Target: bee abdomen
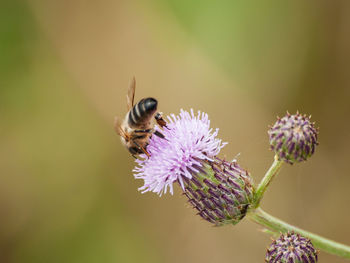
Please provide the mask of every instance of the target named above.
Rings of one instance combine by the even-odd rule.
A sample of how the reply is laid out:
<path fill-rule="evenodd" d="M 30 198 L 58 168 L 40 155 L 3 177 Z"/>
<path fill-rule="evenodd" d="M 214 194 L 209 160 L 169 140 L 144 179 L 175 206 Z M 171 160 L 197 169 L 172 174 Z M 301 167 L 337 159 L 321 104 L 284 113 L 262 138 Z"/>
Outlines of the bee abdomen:
<path fill-rule="evenodd" d="M 133 107 L 130 111 L 129 113 L 128 122 L 131 127 L 137 127 L 144 123 L 148 122 L 151 117 L 153 116 L 157 109 L 157 100 L 153 98 L 145 98 L 140 101 L 135 105 Z"/>

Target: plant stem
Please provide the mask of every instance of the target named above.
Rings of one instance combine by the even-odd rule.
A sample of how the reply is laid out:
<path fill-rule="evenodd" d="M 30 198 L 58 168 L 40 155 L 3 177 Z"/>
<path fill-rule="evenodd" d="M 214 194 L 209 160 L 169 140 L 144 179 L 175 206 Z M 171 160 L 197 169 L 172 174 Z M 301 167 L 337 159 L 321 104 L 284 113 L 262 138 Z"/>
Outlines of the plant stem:
<path fill-rule="evenodd" d="M 265 212 L 260 208 L 254 209 L 256 210 L 251 210 L 248 215 L 252 221 L 253 221 L 271 230 L 280 232 L 285 233 L 289 231 L 293 231 L 300 234 L 305 237 L 309 238 L 312 242 L 315 247 L 325 252 L 336 255 L 343 258 L 350 259 L 350 247 L 346 245 L 333 241 L 312 233 L 301 229 L 285 222 L 277 218 L 272 216 Z"/>
<path fill-rule="evenodd" d="M 254 199 L 252 207 L 255 208 L 259 207 L 259 205 L 265 191 L 272 180 L 278 173 L 283 163 L 283 161 L 279 161 L 277 155 L 275 155 L 274 160 L 274 161 L 269 169 L 266 173 L 264 177 L 258 186 L 256 190 Z"/>

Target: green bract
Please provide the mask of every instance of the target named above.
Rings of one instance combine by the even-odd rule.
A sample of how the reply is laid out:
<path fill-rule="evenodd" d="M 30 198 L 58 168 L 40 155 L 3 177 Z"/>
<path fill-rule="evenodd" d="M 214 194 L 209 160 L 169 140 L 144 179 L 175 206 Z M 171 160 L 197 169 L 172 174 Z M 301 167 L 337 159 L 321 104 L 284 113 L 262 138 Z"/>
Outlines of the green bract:
<path fill-rule="evenodd" d="M 201 167 L 195 167 L 199 172 L 192 172 L 192 179 L 185 178 L 185 194 L 188 198 L 191 205 L 197 210 L 199 215 L 204 219 L 216 225 L 231 224 L 236 224 L 245 216 L 250 205 L 252 203 L 254 190 L 251 178 L 248 172 L 240 167 L 235 161 L 231 162 L 227 162 L 216 157 L 211 161 L 203 162 Z"/>

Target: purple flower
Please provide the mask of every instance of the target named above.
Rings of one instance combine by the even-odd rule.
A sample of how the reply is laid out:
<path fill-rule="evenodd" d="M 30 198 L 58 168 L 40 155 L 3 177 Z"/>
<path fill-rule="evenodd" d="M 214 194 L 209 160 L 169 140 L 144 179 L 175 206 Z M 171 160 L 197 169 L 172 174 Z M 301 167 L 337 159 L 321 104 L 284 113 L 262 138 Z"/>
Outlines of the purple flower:
<path fill-rule="evenodd" d="M 178 182 L 191 205 L 203 219 L 218 226 L 226 224 L 237 224 L 246 215 L 253 198 L 254 188 L 248 172 L 240 167 L 236 161 L 228 162 L 217 157 L 221 149 L 226 144 L 217 138 L 218 130 L 213 131 L 210 127 L 210 122 L 206 113 L 199 112 L 196 116 L 192 109 L 190 113 L 181 110 L 179 116 L 171 115 L 165 128 L 161 129 L 158 127 L 154 128 L 163 134 L 164 138 L 157 136 L 152 136 L 147 147 L 150 157 L 143 155 L 136 162 L 138 166 L 134 170 L 136 179 L 144 179 L 144 185 L 139 189 L 143 192 L 151 191 L 161 195 L 169 190 L 173 195 L 173 183 Z"/>
<path fill-rule="evenodd" d="M 191 108 L 191 113 L 182 110 L 178 116 L 172 115 L 168 119 L 167 125 L 163 130 L 156 126 L 155 129 L 163 134 L 165 138 L 157 136 L 152 136 L 146 149 L 150 155 L 148 159 L 146 155 L 140 155 L 141 159 L 136 159 L 137 165 L 134 170 L 135 174 L 135 178 L 144 180 L 144 185 L 140 189 L 143 193 L 151 191 L 161 195 L 169 190 L 173 195 L 173 183 L 178 180 L 183 190 L 185 189 L 184 178 L 192 179 L 194 173 L 198 173 L 204 161 L 213 161 L 214 158 L 226 144 L 216 137 L 218 133 L 218 128 L 214 131 L 210 127 L 210 121 L 207 114 L 199 111 L 196 116 Z"/>

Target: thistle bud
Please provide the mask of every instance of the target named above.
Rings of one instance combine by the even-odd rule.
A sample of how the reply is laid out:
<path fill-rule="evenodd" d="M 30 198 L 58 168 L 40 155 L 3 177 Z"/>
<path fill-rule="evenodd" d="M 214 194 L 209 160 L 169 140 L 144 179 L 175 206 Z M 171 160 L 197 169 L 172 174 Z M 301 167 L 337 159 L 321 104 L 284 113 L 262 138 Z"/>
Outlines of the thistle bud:
<path fill-rule="evenodd" d="M 207 114 L 200 112 L 196 115 L 182 110 L 179 116 L 172 115 L 168 120 L 166 127 L 162 129 L 155 127 L 157 131 L 162 133 L 162 137 L 152 136 L 147 147 L 149 157 L 141 154 L 141 159 L 136 160 L 138 165 L 134 170 L 136 179 L 144 179 L 144 186 L 140 188 L 143 192 L 152 191 L 161 195 L 169 190 L 173 194 L 173 183 L 177 182 L 188 199 L 189 203 L 194 207 L 202 218 L 216 225 L 222 225 L 226 223 L 236 224 L 244 217 L 253 198 L 253 188 L 249 174 L 238 165 L 235 161 L 230 163 L 216 157 L 220 151 L 226 144 L 217 138 L 218 130 L 213 131 L 210 127 L 210 122 Z"/>
<path fill-rule="evenodd" d="M 288 112 L 287 115 L 282 118 L 278 118 L 277 122 L 270 128 L 268 132 L 270 144 L 270 148 L 275 152 L 279 159 L 291 164 L 298 162 L 305 161 L 314 154 L 315 148 L 318 144 L 317 140 L 318 130 L 306 115 L 302 115 L 298 113 L 291 115 Z"/>
<path fill-rule="evenodd" d="M 185 189 L 184 193 L 187 197 L 189 202 L 198 212 L 201 217 L 211 223 L 216 225 L 231 224 L 236 224 L 245 216 L 253 197 L 253 188 L 251 183 L 251 179 L 247 171 L 242 169 L 235 161 L 230 163 L 216 158 L 213 162 L 208 162 L 199 167 L 197 173 L 193 173 L 193 177 L 190 179 L 185 179 Z"/>
<path fill-rule="evenodd" d="M 285 234 L 282 234 L 278 239 L 273 242 L 267 250 L 265 262 L 272 263 L 276 262 L 287 263 L 315 263 L 318 259 L 317 255 L 318 253 L 309 239 L 302 236 L 293 232 L 289 232 Z"/>

